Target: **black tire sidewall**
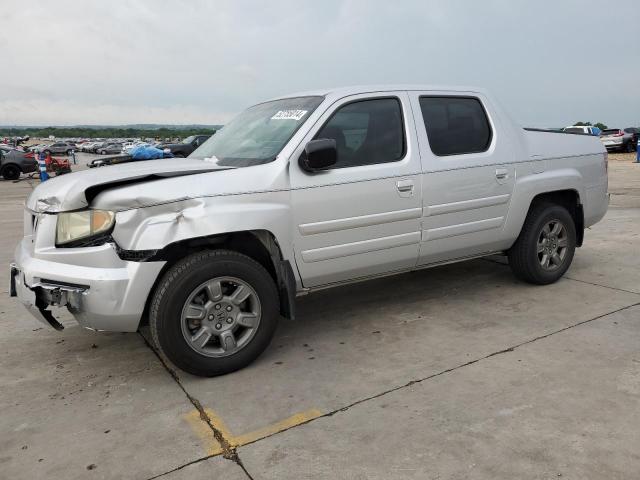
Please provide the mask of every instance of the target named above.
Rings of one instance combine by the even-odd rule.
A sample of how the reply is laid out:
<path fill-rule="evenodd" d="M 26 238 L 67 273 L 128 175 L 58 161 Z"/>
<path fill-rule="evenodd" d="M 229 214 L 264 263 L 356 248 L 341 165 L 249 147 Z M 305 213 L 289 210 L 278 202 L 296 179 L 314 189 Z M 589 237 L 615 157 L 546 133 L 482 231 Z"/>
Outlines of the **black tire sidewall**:
<path fill-rule="evenodd" d="M 528 236 L 525 240 L 525 247 L 527 250 L 527 260 L 530 270 L 534 275 L 539 283 L 546 284 L 555 282 L 567 271 L 571 264 L 575 252 L 576 244 L 576 232 L 573 219 L 568 211 L 564 207 L 557 205 L 547 207 L 541 211 L 533 221 Z M 545 270 L 539 263 L 537 253 L 537 242 L 542 229 L 544 225 L 553 220 L 557 220 L 561 221 L 567 230 L 568 250 L 563 263 L 561 267 L 552 271 Z"/>
<path fill-rule="evenodd" d="M 277 289 L 270 275 L 261 265 L 242 255 L 219 253 L 194 264 L 188 264 L 189 257 L 169 271 L 159 286 L 152 307 L 151 318 L 159 347 L 172 362 L 182 369 L 192 374 L 204 376 L 214 376 L 232 372 L 247 365 L 260 355 L 270 342 L 276 328 L 279 314 Z M 181 328 L 181 312 L 186 299 L 195 288 L 210 279 L 223 276 L 231 276 L 243 280 L 252 286 L 258 295 L 261 305 L 261 320 L 257 331 L 249 344 L 235 354 L 227 357 L 213 358 L 202 355 L 193 350 L 184 339 Z M 187 263 L 188 267 L 174 273 Z"/>
<path fill-rule="evenodd" d="M 21 171 L 20 170 L 17 166 L 13 165 L 6 165 L 2 171 L 2 175 L 5 180 L 15 180 L 19 178 L 20 176 Z"/>

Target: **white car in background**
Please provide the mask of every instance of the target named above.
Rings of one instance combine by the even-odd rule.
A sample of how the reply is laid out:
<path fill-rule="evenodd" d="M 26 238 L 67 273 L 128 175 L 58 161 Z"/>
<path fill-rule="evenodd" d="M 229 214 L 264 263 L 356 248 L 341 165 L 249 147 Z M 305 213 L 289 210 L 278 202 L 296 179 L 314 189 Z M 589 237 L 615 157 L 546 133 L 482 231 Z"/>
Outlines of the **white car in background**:
<path fill-rule="evenodd" d="M 590 126 L 573 125 L 573 126 L 564 127 L 563 132 L 567 133 L 586 134 L 584 135 L 600 136 L 601 131 L 598 127 Z"/>
<path fill-rule="evenodd" d="M 151 144 L 144 142 L 133 142 L 135 143 L 130 143 L 123 145 L 122 151 L 124 154 L 128 154 L 132 151 L 131 150 L 139 146 L 151 146 Z"/>

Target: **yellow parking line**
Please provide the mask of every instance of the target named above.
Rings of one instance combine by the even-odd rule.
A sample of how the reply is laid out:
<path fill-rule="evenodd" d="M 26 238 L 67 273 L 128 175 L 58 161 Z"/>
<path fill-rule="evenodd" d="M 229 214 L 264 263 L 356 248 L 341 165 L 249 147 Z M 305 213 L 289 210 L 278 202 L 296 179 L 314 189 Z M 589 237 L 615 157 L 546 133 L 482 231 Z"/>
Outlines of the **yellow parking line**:
<path fill-rule="evenodd" d="M 205 411 L 214 427 L 219 431 L 228 442 L 231 447 L 237 447 L 250 443 L 309 421 L 322 415 L 321 411 L 317 409 L 311 409 L 303 412 L 297 413 L 285 419 L 251 432 L 237 436 L 233 435 L 220 416 L 212 410 L 207 408 Z M 204 445 L 207 455 L 218 455 L 223 453 L 222 447 L 216 439 L 206 422 L 201 419 L 199 410 L 193 410 L 184 417 L 190 425 L 195 434 L 203 440 Z"/>
<path fill-rule="evenodd" d="M 239 446 L 247 444 L 301 424 L 318 417 L 323 413 L 316 409 L 311 409 L 304 412 L 297 413 L 285 419 L 252 432 L 235 437 L 229 442 L 235 446 Z"/>
<path fill-rule="evenodd" d="M 223 450 L 220 444 L 214 436 L 212 431 L 208 424 L 201 418 L 200 413 L 196 408 L 184 416 L 185 419 L 190 426 L 192 430 L 203 442 L 207 455 L 218 455 L 223 453 Z M 220 428 L 220 424 L 215 427 L 220 430 L 223 435 L 226 439 L 229 433 L 228 430 Z"/>

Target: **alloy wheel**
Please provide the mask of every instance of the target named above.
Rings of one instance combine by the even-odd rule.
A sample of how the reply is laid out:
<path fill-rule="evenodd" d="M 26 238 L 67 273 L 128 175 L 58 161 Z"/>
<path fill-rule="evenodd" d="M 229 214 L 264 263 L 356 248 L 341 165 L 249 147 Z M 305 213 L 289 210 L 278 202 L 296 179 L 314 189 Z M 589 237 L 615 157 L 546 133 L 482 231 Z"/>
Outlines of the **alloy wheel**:
<path fill-rule="evenodd" d="M 254 336 L 259 326 L 261 318 L 261 306 L 259 298 L 255 290 L 247 283 L 240 279 L 233 277 L 217 277 L 198 286 L 191 292 L 183 306 L 181 316 L 181 328 L 184 339 L 191 348 L 200 354 L 210 357 L 223 357 L 235 354 L 249 343 Z"/>
<path fill-rule="evenodd" d="M 539 234 L 537 244 L 537 253 L 538 259 L 542 268 L 548 271 L 556 270 L 562 265 L 567 254 L 568 240 L 567 229 L 560 220 L 555 219 L 546 223 Z"/>

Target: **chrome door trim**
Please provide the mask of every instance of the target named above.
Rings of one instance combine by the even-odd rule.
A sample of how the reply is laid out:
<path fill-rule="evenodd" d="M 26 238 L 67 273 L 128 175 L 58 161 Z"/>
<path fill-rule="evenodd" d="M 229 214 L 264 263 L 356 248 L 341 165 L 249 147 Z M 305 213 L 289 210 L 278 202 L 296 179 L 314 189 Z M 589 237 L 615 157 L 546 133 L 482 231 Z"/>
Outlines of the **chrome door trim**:
<path fill-rule="evenodd" d="M 499 195 L 481 198 L 435 205 L 427 206 L 425 209 L 425 216 L 432 216 L 457 212 L 459 211 L 475 209 L 503 204 L 509 201 L 511 194 L 502 194 Z"/>
<path fill-rule="evenodd" d="M 312 263 L 332 259 L 382 250 L 398 247 L 416 245 L 420 242 L 421 233 L 418 231 L 402 234 L 371 239 L 355 242 L 307 250 L 301 252 L 302 258 L 305 263 Z"/>
<path fill-rule="evenodd" d="M 497 217 L 459 224 L 423 230 L 422 241 L 428 241 L 451 237 L 493 229 L 501 227 L 504 221 L 504 216 Z"/>
<path fill-rule="evenodd" d="M 421 218 L 422 214 L 422 207 L 418 207 L 409 209 L 352 217 L 302 224 L 298 228 L 302 236 L 328 233 L 343 230 L 378 225 L 388 223 Z"/>

